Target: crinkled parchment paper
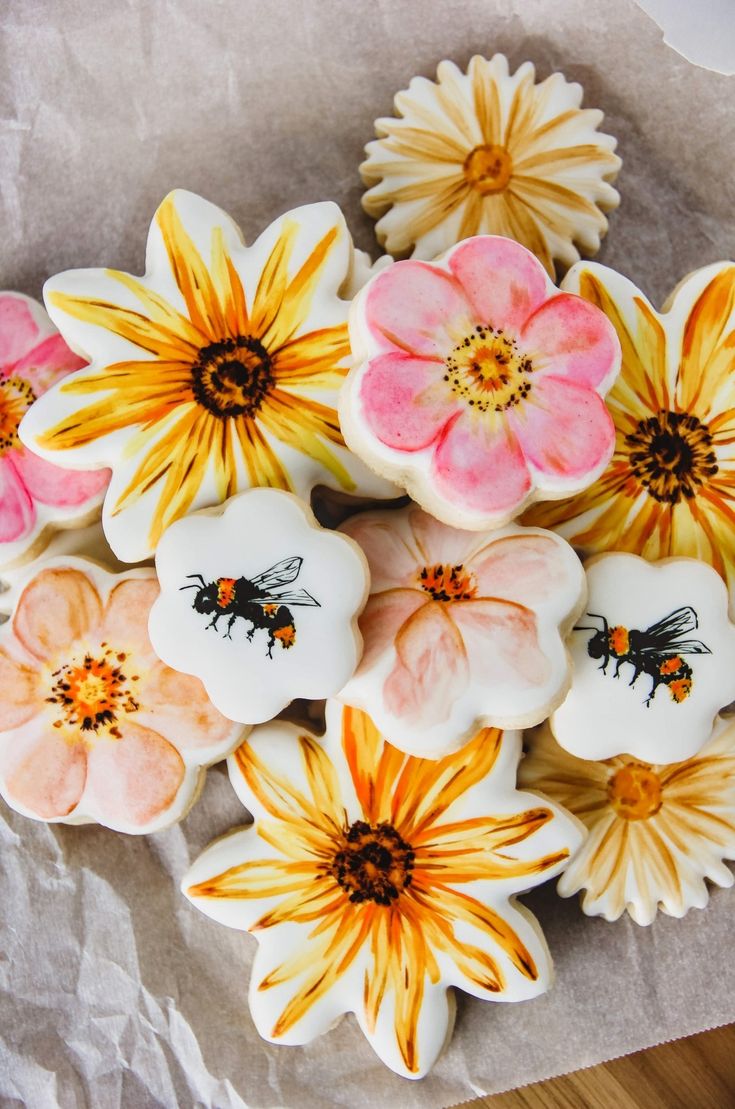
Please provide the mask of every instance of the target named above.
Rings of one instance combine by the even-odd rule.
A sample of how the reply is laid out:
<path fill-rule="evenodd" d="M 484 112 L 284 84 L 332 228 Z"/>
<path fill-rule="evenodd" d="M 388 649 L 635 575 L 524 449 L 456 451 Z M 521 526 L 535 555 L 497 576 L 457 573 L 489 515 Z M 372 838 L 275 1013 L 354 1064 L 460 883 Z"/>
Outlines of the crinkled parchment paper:
<path fill-rule="evenodd" d="M 556 68 L 584 84 L 586 104 L 604 109 L 607 129 L 620 139 L 622 200 L 600 259 L 622 270 L 659 302 L 688 270 L 735 253 L 735 82 L 692 66 L 666 47 L 655 24 L 630 0 L 378 0 L 363 6 L 349 0 L 125 0 L 6 0 L 1 9 L 0 110 L 0 286 L 38 295 L 45 276 L 68 267 L 111 265 L 141 273 L 148 222 L 166 191 L 177 186 L 196 190 L 232 212 L 250 239 L 285 208 L 329 197 L 342 203 L 360 246 L 376 251 L 370 223 L 360 210 L 358 164 L 374 118 L 391 112 L 393 94 L 416 73 L 431 74 L 445 55 L 465 65 L 472 53 L 504 51 L 515 64 L 532 58 L 542 78 Z M 430 1076 L 418 1084 L 399 1079 L 381 1067 L 350 1018 L 306 1049 L 277 1048 L 259 1040 L 247 1012 L 246 991 L 255 940 L 217 926 L 184 902 L 177 885 L 190 860 L 213 838 L 244 819 L 222 767 L 211 770 L 204 795 L 181 826 L 150 837 L 125 837 L 94 827 L 45 827 L 0 809 L 0 1037 L 0 1097 L 5 1105 L 130 1106 L 438 1107 L 542 1078 L 735 1019 L 731 942 L 735 892 L 716 890 L 707 909 L 679 921 L 660 917 L 651 928 L 589 920 L 548 886 L 527 900 L 544 925 L 559 979 L 549 996 L 517 1006 L 460 999 L 455 1039 Z"/>

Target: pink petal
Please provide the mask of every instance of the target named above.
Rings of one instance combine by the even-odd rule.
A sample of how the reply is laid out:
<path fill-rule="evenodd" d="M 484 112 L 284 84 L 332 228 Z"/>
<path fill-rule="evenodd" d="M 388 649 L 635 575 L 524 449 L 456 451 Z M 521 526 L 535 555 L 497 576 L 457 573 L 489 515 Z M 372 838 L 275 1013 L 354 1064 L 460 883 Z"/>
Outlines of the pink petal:
<path fill-rule="evenodd" d="M 421 559 L 421 566 L 441 564 L 455 565 L 463 563 L 471 550 L 477 545 L 477 537 L 475 533 L 469 533 L 444 524 L 420 509 L 414 507 L 409 514 L 409 521 Z"/>
<path fill-rule="evenodd" d="M 33 655 L 42 660 L 58 655 L 60 650 L 80 640 L 92 629 L 98 626 L 102 616 L 102 606 L 95 587 L 87 576 L 75 568 L 49 568 L 38 573 L 28 584 L 21 595 L 13 620 L 13 628 L 22 645 Z"/>
<path fill-rule="evenodd" d="M 564 293 L 552 297 L 543 304 L 527 322 L 521 333 L 521 345 L 538 369 L 592 388 L 605 384 L 620 365 L 620 344 L 614 328 L 603 312 L 594 305 L 573 294 Z"/>
<path fill-rule="evenodd" d="M 102 623 L 102 634 L 115 650 L 134 651 L 152 656 L 154 652 L 148 635 L 148 621 L 150 610 L 160 591 L 157 579 L 153 577 L 140 579 L 128 579 L 118 582 L 111 591 L 107 603 Z"/>
<path fill-rule="evenodd" d="M 156 662 L 145 678 L 140 691 L 140 710 L 137 719 L 171 742 L 179 750 L 207 748 L 224 741 L 232 734 L 234 744 L 236 727 L 231 721 L 220 714 L 209 699 L 201 682 L 196 678 L 174 671 L 161 662 Z"/>
<path fill-rule="evenodd" d="M 550 664 L 538 643 L 536 618 L 534 613 L 523 606 L 500 600 L 483 599 L 458 603 L 453 606 L 453 616 L 461 631 L 473 675 L 482 676 L 489 684 L 520 689 L 526 689 L 544 685 L 550 677 Z"/>
<path fill-rule="evenodd" d="M 362 673 L 372 667 L 386 651 L 393 647 L 397 636 L 403 626 L 417 610 L 430 602 L 428 595 L 416 589 L 389 589 L 391 590 L 370 595 L 365 609 L 358 622 L 364 643 L 364 649 L 358 672 Z"/>
<path fill-rule="evenodd" d="M 4 649 L 0 648 L 0 731 L 5 731 L 21 726 L 34 716 L 39 710 L 37 695 L 37 673 L 29 667 L 11 658 Z"/>
<path fill-rule="evenodd" d="M 457 340 L 450 337 L 447 330 L 458 321 L 468 321 L 469 307 L 456 281 L 445 270 L 429 263 L 408 260 L 395 263 L 373 279 L 366 297 L 365 318 L 372 335 L 384 346 L 394 347 L 409 353 L 441 359 L 452 349 Z"/>
<path fill-rule="evenodd" d="M 604 468 L 614 449 L 615 433 L 613 421 L 601 397 L 594 391 L 572 382 L 549 375 L 535 382 L 527 400 L 506 415 L 520 442 L 527 461 L 539 472 L 564 478 L 581 480 Z"/>
<path fill-rule="evenodd" d="M 531 488 L 531 482 L 520 445 L 511 430 L 500 421 L 494 429 L 478 414 L 466 411 L 445 430 L 434 456 L 433 471 L 438 491 L 449 501 L 462 507 L 490 514 L 505 515 L 521 504 Z"/>
<path fill-rule="evenodd" d="M 346 521 L 339 529 L 358 543 L 367 558 L 371 579 L 371 590 L 376 593 L 393 587 L 415 582 L 415 576 L 418 568 L 416 552 L 411 551 L 388 514 L 360 514 Z"/>
<path fill-rule="evenodd" d="M 89 754 L 88 780 L 83 802 L 101 823 L 116 826 L 143 826 L 149 823 L 172 805 L 184 778 L 185 769 L 183 761 L 174 747 L 154 731 L 127 720 L 120 725 L 122 739 L 103 738 L 94 742 Z"/>
<path fill-rule="evenodd" d="M 384 695 L 387 708 L 396 717 L 417 724 L 431 725 L 445 721 L 449 717 L 454 703 L 465 691 L 469 675 L 469 667 L 462 637 L 442 604 L 432 603 L 420 608 L 414 617 L 404 624 L 396 640 L 397 657 L 395 666 L 384 685 Z"/>
<path fill-rule="evenodd" d="M 380 441 L 396 450 L 412 451 L 421 450 L 434 441 L 446 423 L 457 410 L 458 405 L 443 380 L 445 369 L 444 364 L 419 359 L 407 354 L 391 353 L 371 360 L 359 386 L 365 417 L 371 429 Z"/>
<path fill-rule="evenodd" d="M 18 448 L 13 453 L 13 461 L 21 476 L 28 491 L 35 500 L 45 504 L 60 507 L 71 507 L 83 504 L 104 489 L 109 480 L 110 470 L 81 471 L 71 471 L 44 460 L 25 448 Z"/>
<path fill-rule="evenodd" d="M 38 334 L 38 327 L 26 302 L 22 298 L 11 295 L 1 295 L 0 300 L 0 367 L 12 365 L 25 354 L 34 343 Z"/>
<path fill-rule="evenodd" d="M 5 792 L 10 803 L 22 806 L 42 819 L 51 819 L 67 816 L 77 805 L 84 789 L 87 769 L 87 753 L 84 744 L 69 742 L 51 728 L 41 734 L 25 756 L 15 767 L 6 779 Z"/>
<path fill-rule="evenodd" d="M 37 397 L 47 391 L 56 381 L 87 364 L 70 349 L 60 334 L 53 334 L 29 351 L 13 368 L 13 373 L 26 379 L 32 386 Z"/>
<path fill-rule="evenodd" d="M 13 464 L 12 457 L 15 452 L 10 452 L 0 459 L 0 543 L 16 541 L 31 531 L 36 519 L 36 512 L 31 499 L 18 472 Z"/>
<path fill-rule="evenodd" d="M 479 596 L 514 601 L 524 605 L 532 605 L 548 600 L 559 588 L 563 588 L 568 574 L 568 563 L 558 541 L 550 536 L 531 534 L 527 535 L 512 535 L 491 541 L 469 561 L 469 567 L 476 576 Z"/>
<path fill-rule="evenodd" d="M 512 240 L 496 236 L 480 236 L 463 241 L 450 255 L 449 266 L 461 285 L 473 309 L 474 322 L 501 329 L 512 336 L 517 336 L 526 320 L 544 301 L 549 293 L 549 283 L 544 269 L 531 252 Z"/>

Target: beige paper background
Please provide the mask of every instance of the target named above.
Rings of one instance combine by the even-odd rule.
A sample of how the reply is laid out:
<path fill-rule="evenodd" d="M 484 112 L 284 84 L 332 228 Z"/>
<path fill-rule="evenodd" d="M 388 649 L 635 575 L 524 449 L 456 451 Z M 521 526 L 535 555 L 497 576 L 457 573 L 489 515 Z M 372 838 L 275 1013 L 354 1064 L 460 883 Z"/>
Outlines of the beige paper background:
<path fill-rule="evenodd" d="M 473 53 L 506 52 L 515 64 L 532 58 L 541 78 L 556 68 L 585 85 L 585 103 L 606 111 L 606 129 L 620 138 L 622 197 L 600 260 L 621 269 L 659 302 L 688 270 L 735 253 L 735 82 L 691 66 L 666 47 L 656 26 L 629 0 L 381 0 L 364 6 L 348 0 L 157 0 L 6 0 L 0 7 L 0 286 L 38 295 L 44 277 L 67 267 L 110 265 L 141 272 L 148 221 L 170 187 L 189 187 L 230 210 L 250 239 L 285 208 L 329 197 L 342 203 L 360 246 L 375 251 L 370 221 L 360 212 L 358 164 L 376 116 L 391 112 L 392 97 L 416 72 L 431 76 L 444 55 L 464 65 Z M 558 983 L 547 997 L 515 1007 L 461 998 L 453 1043 L 427 1080 L 413 1084 L 384 1071 L 351 1019 L 305 1049 L 275 1048 L 257 1038 L 245 1000 L 254 940 L 216 926 L 183 901 L 177 885 L 190 860 L 214 837 L 244 819 L 221 767 L 211 771 L 203 797 L 180 827 L 147 838 L 124 837 L 98 828 L 44 827 L 16 816 L 0 803 L 0 1099 L 31 1106 L 136 1106 L 439 1107 L 574 1068 L 735 1019 L 732 960 L 734 891 L 715 891 L 708 909 L 678 921 L 660 917 L 651 928 L 589 920 L 547 888 L 526 899 L 541 920 L 557 964 Z"/>

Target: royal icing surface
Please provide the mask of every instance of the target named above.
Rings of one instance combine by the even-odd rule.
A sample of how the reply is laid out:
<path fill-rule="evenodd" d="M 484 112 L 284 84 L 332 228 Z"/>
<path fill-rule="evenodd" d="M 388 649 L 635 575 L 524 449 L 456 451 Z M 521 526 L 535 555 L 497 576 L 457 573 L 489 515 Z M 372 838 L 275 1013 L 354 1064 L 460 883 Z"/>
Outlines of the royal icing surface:
<path fill-rule="evenodd" d="M 195 514 L 178 521 L 167 530 L 157 549 L 156 567 L 162 591 L 151 612 L 150 635 L 158 655 L 174 669 L 200 677 L 218 710 L 234 720 L 256 724 L 271 719 L 295 698 L 321 699 L 336 693 L 352 675 L 362 650 L 356 621 L 365 601 L 368 582 L 365 560 L 356 544 L 343 536 L 320 528 L 308 508 L 293 496 L 282 491 L 259 489 L 235 496 L 220 509 Z"/>
<path fill-rule="evenodd" d="M 377 472 L 404 486 L 418 503 L 445 523 L 477 531 L 507 523 L 534 499 L 558 498 L 583 489 L 603 473 L 614 448 L 614 428 L 602 398 L 613 383 L 621 361 L 616 331 L 600 310 L 578 297 L 557 291 L 531 252 L 511 240 L 490 235 L 463 241 L 436 262 L 399 261 L 373 277 L 355 299 L 350 315 L 350 335 L 355 363 L 340 396 L 340 416 L 347 443 Z"/>
<path fill-rule="evenodd" d="M 327 731 L 322 740 L 281 721 L 259 727 L 228 761 L 233 786 L 254 818 L 254 827 L 224 837 L 210 846 L 183 879 L 182 890 L 199 909 L 227 926 L 253 932 L 260 943 L 253 966 L 249 998 L 253 1019 L 261 1035 L 274 1043 L 302 1044 L 327 1031 L 341 1014 L 353 1011 L 366 1038 L 384 1063 L 403 1076 L 417 1078 L 429 1071 L 449 1035 L 453 1019 L 452 986 L 485 1000 L 519 1001 L 540 995 L 550 984 L 551 961 L 535 919 L 514 904 L 515 895 L 559 873 L 581 842 L 581 825 L 545 799 L 515 790 L 516 772 L 521 748 L 519 735 L 485 730 L 466 749 L 439 761 L 416 760 L 392 748 L 362 711 L 327 704 Z"/>
<path fill-rule="evenodd" d="M 364 513 L 346 522 L 341 529 L 359 543 L 368 558 L 371 576 L 370 596 L 360 622 L 365 651 L 354 677 L 338 695 L 341 701 L 365 709 L 393 744 L 416 755 L 434 758 L 467 742 L 482 724 L 514 728 L 540 722 L 563 697 L 569 684 L 569 662 L 562 637 L 571 627 L 584 604 L 585 584 L 582 566 L 571 548 L 552 533 L 512 526 L 482 535 L 449 528 L 414 506 L 404 510 Z"/>
<path fill-rule="evenodd" d="M 710 566 L 692 559 L 672 559 L 653 564 L 630 554 L 601 555 L 586 566 L 589 595 L 586 610 L 569 638 L 573 664 L 572 684 L 566 699 L 550 719 L 553 732 L 562 747 L 583 759 L 603 759 L 625 754 L 654 763 L 669 763 L 692 757 L 709 740 L 718 711 L 735 699 L 735 626 L 728 620 L 728 598 L 725 584 Z"/>

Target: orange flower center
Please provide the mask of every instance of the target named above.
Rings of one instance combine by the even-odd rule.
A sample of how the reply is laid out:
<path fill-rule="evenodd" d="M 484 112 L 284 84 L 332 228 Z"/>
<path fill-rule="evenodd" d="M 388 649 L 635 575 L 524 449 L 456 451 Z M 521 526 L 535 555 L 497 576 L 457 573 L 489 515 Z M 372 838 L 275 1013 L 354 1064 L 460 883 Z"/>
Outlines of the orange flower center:
<path fill-rule="evenodd" d="M 494 144 L 477 146 L 468 155 L 464 164 L 464 172 L 467 183 L 483 196 L 494 194 L 503 191 L 511 179 L 513 168 L 511 156 L 505 148 Z"/>
<path fill-rule="evenodd" d="M 17 432 L 18 425 L 28 409 L 37 398 L 30 384 L 21 377 L 11 376 L 0 381 L 0 456 L 13 449 L 17 448 L 20 442 Z"/>
<path fill-rule="evenodd" d="M 257 412 L 274 383 L 273 367 L 269 353 L 258 339 L 248 336 L 239 336 L 213 343 L 199 351 L 198 359 L 192 370 L 192 391 L 195 399 L 212 414 L 222 419 L 226 419 L 242 415 L 251 416 Z"/>
<path fill-rule="evenodd" d="M 635 430 L 625 437 L 631 471 L 650 496 L 661 503 L 676 504 L 683 498 L 690 500 L 695 497 L 703 485 L 719 471 L 710 429 L 695 416 L 687 413 L 663 411 L 639 422 Z"/>
<path fill-rule="evenodd" d="M 423 567 L 418 574 L 418 581 L 422 589 L 431 595 L 433 600 L 444 602 L 471 600 L 475 595 L 478 587 L 474 574 L 462 565 L 436 564 Z"/>
<path fill-rule="evenodd" d="M 617 815 L 626 820 L 635 820 L 646 819 L 658 813 L 662 803 L 662 784 L 655 772 L 646 764 L 633 762 L 620 768 L 608 782 L 608 798 Z"/>
<path fill-rule="evenodd" d="M 117 724 L 121 713 L 136 712 L 140 707 L 131 690 L 132 684 L 139 681 L 139 675 L 126 676 L 122 668 L 128 657 L 125 652 L 118 652 L 103 643 L 97 656 L 87 652 L 82 659 L 72 659 L 52 673 L 53 682 L 47 702 L 57 706 L 58 710 L 54 724 L 56 728 L 70 728 L 73 732 L 92 733 L 97 736 L 104 734 L 116 739 L 122 738 Z"/>
<path fill-rule="evenodd" d="M 414 861 L 414 851 L 388 822 L 373 825 L 363 821 L 356 821 L 344 832 L 329 869 L 334 878 L 347 893 L 351 902 L 358 903 L 369 901 L 382 905 L 391 905 L 411 882 Z"/>
<path fill-rule="evenodd" d="M 470 407 L 482 412 L 500 412 L 517 405 L 527 397 L 531 389 L 530 375 L 534 372 L 531 360 L 519 350 L 517 341 L 503 332 L 488 325 L 477 325 L 473 331 L 459 342 L 445 361 L 446 372 L 444 378 L 454 394 L 465 400 Z"/>

